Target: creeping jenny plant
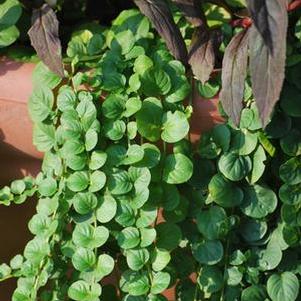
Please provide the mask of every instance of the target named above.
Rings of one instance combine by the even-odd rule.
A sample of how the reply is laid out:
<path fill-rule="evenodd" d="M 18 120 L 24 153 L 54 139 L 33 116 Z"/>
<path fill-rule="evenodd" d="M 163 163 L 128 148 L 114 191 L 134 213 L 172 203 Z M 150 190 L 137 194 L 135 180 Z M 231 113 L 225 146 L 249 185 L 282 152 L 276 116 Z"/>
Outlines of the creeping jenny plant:
<path fill-rule="evenodd" d="M 295 301 L 299 294 L 300 260 L 300 157 L 301 153 L 300 112 L 295 108 L 291 94 L 300 93 L 300 83 L 291 81 L 287 83 L 280 103 L 269 126 L 263 132 L 249 85 L 245 89 L 245 104 L 239 128 L 230 121 L 203 135 L 196 152 L 192 150 L 189 140 L 189 119 L 193 110 L 186 101 L 191 89 L 184 66 L 170 55 L 151 27 L 148 20 L 135 10 L 128 10 L 119 15 L 109 30 L 102 31 L 92 26 L 74 33 L 67 50 L 72 66 L 63 81 L 41 64 L 37 65 L 34 75 L 35 88 L 29 103 L 29 111 L 34 124 L 34 145 L 45 154 L 41 173 L 33 180 L 29 178 L 15 181 L 0 191 L 1 204 L 21 203 L 34 194 L 38 198 L 36 213 L 29 222 L 28 227 L 34 237 L 25 247 L 23 255 L 16 255 L 9 263 L 0 265 L 1 281 L 13 277 L 18 278 L 18 285 L 12 297 L 12 301 L 59 300 L 91 301 L 104 300 L 143 301 L 164 301 L 163 292 L 176 284 L 176 299 L 182 301 L 216 300 L 271 301 Z M 115 286 L 105 285 L 102 280 L 111 273 L 117 276 Z M 199 85 L 200 92 L 208 96 L 215 87 Z M 189 27 L 182 18 L 183 30 L 189 32 Z"/>

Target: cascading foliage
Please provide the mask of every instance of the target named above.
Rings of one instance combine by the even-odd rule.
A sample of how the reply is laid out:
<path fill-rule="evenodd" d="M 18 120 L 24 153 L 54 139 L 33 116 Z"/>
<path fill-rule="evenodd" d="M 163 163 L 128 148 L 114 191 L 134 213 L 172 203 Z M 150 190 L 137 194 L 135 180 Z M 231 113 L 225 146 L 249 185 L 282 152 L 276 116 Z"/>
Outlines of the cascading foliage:
<path fill-rule="evenodd" d="M 66 51 L 72 66 L 63 81 L 40 63 L 33 74 L 35 88 L 28 107 L 34 124 L 34 145 L 45 154 L 41 173 L 34 179 L 17 180 L 0 191 L 1 204 L 21 203 L 35 194 L 37 200 L 37 212 L 29 222 L 28 227 L 34 237 L 25 247 L 23 255 L 16 255 L 9 264 L 0 265 L 0 280 L 18 277 L 18 286 L 12 297 L 12 301 L 59 300 L 92 301 L 103 300 L 144 301 L 164 301 L 163 292 L 176 284 L 176 301 L 222 300 L 263 301 L 296 301 L 299 294 L 300 262 L 301 155 L 300 106 L 295 100 L 300 93 L 300 82 L 290 79 L 297 65 L 288 68 L 288 77 L 281 100 L 267 129 L 263 132 L 250 87 L 246 82 L 243 111 L 239 128 L 228 122 L 203 135 L 196 151 L 189 142 L 189 119 L 193 110 L 187 100 L 192 88 L 184 66 L 179 61 L 175 61 L 155 34 L 147 19 L 135 10 L 122 12 L 109 30 L 101 30 L 96 24 L 84 26 L 73 34 Z M 200 94 L 212 97 L 218 90 L 216 82 L 199 86 Z M 180 16 L 177 20 L 188 40 L 192 30 Z M 114 285 L 108 285 L 106 279 L 108 275 L 114 276 Z"/>

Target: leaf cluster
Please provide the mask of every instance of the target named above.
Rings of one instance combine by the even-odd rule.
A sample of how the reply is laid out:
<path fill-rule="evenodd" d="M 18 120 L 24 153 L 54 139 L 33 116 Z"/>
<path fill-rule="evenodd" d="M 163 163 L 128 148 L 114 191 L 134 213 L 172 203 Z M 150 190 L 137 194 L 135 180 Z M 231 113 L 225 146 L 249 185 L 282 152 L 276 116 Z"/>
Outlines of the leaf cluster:
<path fill-rule="evenodd" d="M 64 300 L 87 301 L 107 300 L 140 301 L 167 301 L 163 291 L 176 285 L 176 299 L 182 301 L 201 300 L 294 301 L 299 299 L 300 259 L 300 194 L 301 190 L 300 163 L 301 148 L 300 113 L 296 98 L 300 93 L 300 83 L 291 75 L 301 64 L 295 63 L 287 68 L 287 78 L 280 102 L 277 106 L 271 122 L 264 131 L 248 78 L 244 82 L 244 103 L 239 126 L 235 125 L 231 119 L 203 134 L 196 151 L 192 149 L 189 139 L 191 108 L 186 100 L 192 90 L 183 63 L 174 59 L 151 27 L 150 22 L 135 9 L 122 12 L 113 23 L 111 28 L 105 31 L 85 26 L 74 34 L 68 44 L 67 52 L 71 65 L 64 79 L 51 71 L 42 63 L 37 64 L 33 77 L 34 90 L 29 103 L 29 111 L 34 124 L 34 145 L 45 154 L 41 171 L 34 181 L 28 178 L 14 181 L 11 185 L 0 190 L 0 204 L 21 203 L 34 194 L 38 199 L 36 213 L 29 222 L 28 227 L 34 237 L 26 246 L 23 253 L 15 256 L 9 263 L 0 265 L 0 280 L 16 277 L 19 283 L 12 297 L 13 301 L 47 301 Z M 205 84 L 197 82 L 199 93 L 209 98 L 219 89 L 218 79 Z M 106 284 L 105 278 L 110 275 L 118 275 L 114 287 Z M 180 29 L 189 32 L 191 28 L 184 22 Z M 294 45 L 292 53 L 300 46 Z"/>

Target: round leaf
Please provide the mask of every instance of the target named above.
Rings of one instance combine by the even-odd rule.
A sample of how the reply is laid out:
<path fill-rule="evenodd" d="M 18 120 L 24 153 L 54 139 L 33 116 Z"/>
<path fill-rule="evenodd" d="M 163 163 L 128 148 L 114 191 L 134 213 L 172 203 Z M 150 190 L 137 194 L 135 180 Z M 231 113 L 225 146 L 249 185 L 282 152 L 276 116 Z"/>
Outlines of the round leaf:
<path fill-rule="evenodd" d="M 293 273 L 289 272 L 285 272 L 281 274 L 274 274 L 270 276 L 267 282 L 267 291 L 269 296 L 272 300 L 273 301 L 284 301 L 282 300 L 291 301 L 295 301 L 297 298 L 299 291 L 299 281 L 298 279 Z"/>
<path fill-rule="evenodd" d="M 168 183 L 171 184 L 179 184 L 187 182 L 191 177 L 193 172 L 193 165 L 190 159 L 184 155 L 179 153 L 177 154 L 168 155 L 166 158 L 163 171 L 163 180 Z"/>
<path fill-rule="evenodd" d="M 186 115 L 182 112 L 180 111 L 176 111 L 173 113 L 169 111 L 163 117 L 163 130 L 161 136 L 162 140 L 168 143 L 174 143 L 179 141 L 185 137 L 188 134 L 189 130 L 189 123 L 188 123 Z"/>

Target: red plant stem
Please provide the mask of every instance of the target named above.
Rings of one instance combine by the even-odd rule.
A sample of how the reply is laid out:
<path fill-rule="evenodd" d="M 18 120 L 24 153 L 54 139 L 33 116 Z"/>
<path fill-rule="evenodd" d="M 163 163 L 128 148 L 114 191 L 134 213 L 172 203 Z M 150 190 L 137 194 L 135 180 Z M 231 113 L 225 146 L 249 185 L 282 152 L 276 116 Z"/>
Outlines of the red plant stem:
<path fill-rule="evenodd" d="M 230 23 L 232 27 L 238 27 L 249 28 L 247 27 L 251 26 L 252 22 L 251 18 L 247 17 L 245 18 L 240 19 L 232 20 Z"/>
<path fill-rule="evenodd" d="M 289 12 L 297 9 L 301 7 L 301 0 L 294 0 L 296 1 L 292 1 L 288 6 L 288 10 Z"/>
<path fill-rule="evenodd" d="M 245 17 L 245 18 L 233 20 L 230 23 L 231 26 L 234 27 L 240 27 L 247 28 L 251 26 L 253 22 L 251 18 L 249 17 Z M 295 10 L 301 7 L 301 0 L 293 0 L 288 6 L 288 12 L 294 11 Z"/>

